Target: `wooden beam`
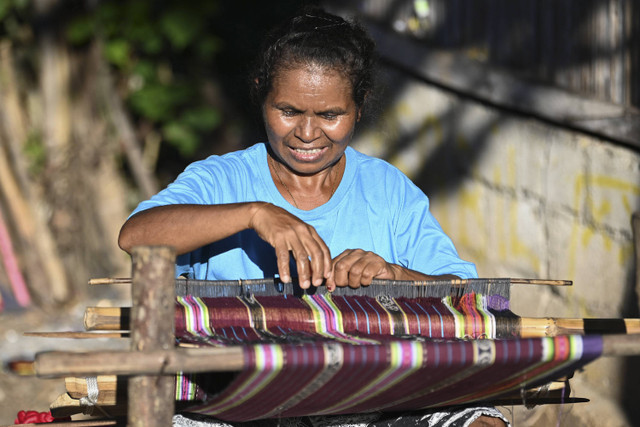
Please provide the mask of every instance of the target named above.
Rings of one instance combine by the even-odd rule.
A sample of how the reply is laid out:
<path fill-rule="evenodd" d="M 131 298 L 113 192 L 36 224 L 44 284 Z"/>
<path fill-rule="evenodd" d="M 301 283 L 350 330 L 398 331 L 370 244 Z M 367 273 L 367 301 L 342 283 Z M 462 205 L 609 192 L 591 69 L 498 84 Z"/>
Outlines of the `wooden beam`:
<path fill-rule="evenodd" d="M 496 320 L 497 333 L 498 337 L 516 336 L 523 337 L 540 337 L 573 334 L 585 335 L 592 334 L 610 334 L 619 333 L 636 334 L 640 333 L 640 319 L 634 318 L 605 318 L 593 319 L 571 318 L 534 318 L 528 317 L 503 319 L 499 317 Z M 121 319 L 129 317 L 130 308 L 115 308 L 87 307 L 85 314 L 85 328 L 90 331 L 111 331 L 118 330 L 119 325 L 127 322 Z"/>
<path fill-rule="evenodd" d="M 40 353 L 36 355 L 35 368 L 37 375 L 43 377 L 117 375 L 164 375 L 179 372 L 220 372 L 241 371 L 244 366 L 244 359 L 242 346 L 232 347 L 187 349 L 178 349 L 170 351 L 133 352 L 119 351 L 113 351 L 89 353 L 59 352 Z M 628 335 L 602 335 L 603 345 L 602 356 L 635 356 L 640 355 L 640 335 Z"/>
<path fill-rule="evenodd" d="M 175 294 L 174 290 L 175 264 L 176 255 L 173 248 L 162 246 L 139 246 L 132 249 L 132 295 L 133 307 L 131 311 L 131 350 L 133 354 L 137 352 L 172 351 L 174 344 Z M 171 425 L 175 409 L 175 380 L 172 372 L 161 369 L 153 375 L 133 375 L 128 382 L 128 425 L 135 427 L 149 426 L 156 427 Z"/>
<path fill-rule="evenodd" d="M 240 371 L 244 368 L 244 354 L 241 346 L 234 347 L 163 350 L 137 352 L 127 351 L 75 352 L 43 352 L 36 355 L 34 366 L 37 376 L 44 377 L 90 376 L 105 375 L 169 375 L 177 372 Z"/>
<path fill-rule="evenodd" d="M 640 355 L 640 335 L 606 335 L 602 337 L 603 341 L 603 347 L 602 354 L 606 356 L 636 356 Z"/>
<path fill-rule="evenodd" d="M 531 398 L 539 397 L 546 398 L 552 397 L 550 393 L 570 391 L 567 378 L 549 382 L 545 385 L 511 393 L 500 397 L 500 401 L 508 399 L 514 401 L 523 403 Z M 117 376 L 108 375 L 97 377 L 97 381 L 100 392 L 100 396 L 97 403 L 102 406 L 115 406 L 122 403 L 116 399 L 118 395 L 123 395 L 124 390 L 119 390 Z M 78 399 L 88 396 L 88 390 L 86 378 L 74 377 L 65 378 L 65 384 L 68 395 L 74 399 Z M 566 393 L 565 397 L 569 397 L 569 393 Z"/>
<path fill-rule="evenodd" d="M 566 335 L 576 334 L 579 335 L 602 334 L 640 334 L 640 319 L 636 318 L 606 318 L 592 319 L 570 318 L 528 318 L 524 317 L 520 319 L 517 336 L 525 338 L 536 337 Z"/>
<path fill-rule="evenodd" d="M 109 338 L 128 338 L 129 336 L 128 332 L 116 330 L 117 331 L 106 330 L 108 331 L 66 331 L 44 332 L 26 332 L 22 334 L 26 336 L 48 338 L 86 339 Z"/>
<path fill-rule="evenodd" d="M 246 284 L 252 285 L 261 284 L 273 284 L 277 280 L 272 278 L 260 279 L 236 280 L 219 280 L 215 281 L 199 280 L 192 280 L 179 277 L 175 279 L 177 285 L 181 283 L 197 283 L 204 286 L 208 284 L 212 286 L 218 285 L 223 286 Z M 511 284 L 528 285 L 563 286 L 572 286 L 572 281 L 568 280 L 546 279 L 508 278 L 499 280 L 509 280 Z M 101 285 L 126 284 L 131 284 L 131 278 L 123 277 L 110 278 L 93 278 L 88 281 L 89 286 Z M 424 281 L 414 282 L 416 285 L 427 286 L 431 283 L 449 283 L 453 286 L 462 286 L 475 280 L 483 280 L 481 279 L 454 279 L 450 280 Z M 393 285 L 394 281 L 378 279 L 373 279 L 371 284 L 386 285 Z M 397 283 L 406 283 L 406 281 L 395 281 Z"/>

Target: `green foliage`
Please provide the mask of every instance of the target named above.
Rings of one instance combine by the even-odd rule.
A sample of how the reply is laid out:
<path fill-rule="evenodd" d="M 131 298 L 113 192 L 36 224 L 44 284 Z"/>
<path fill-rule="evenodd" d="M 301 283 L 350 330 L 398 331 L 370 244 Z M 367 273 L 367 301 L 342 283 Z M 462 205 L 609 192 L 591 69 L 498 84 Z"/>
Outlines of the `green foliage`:
<path fill-rule="evenodd" d="M 113 64 L 122 68 L 127 67 L 130 63 L 130 45 L 128 41 L 123 39 L 114 39 L 108 41 L 105 46 L 105 55 L 109 62 Z"/>
<path fill-rule="evenodd" d="M 74 17 L 65 28 L 65 37 L 71 44 L 77 46 L 85 44 L 93 37 L 94 33 L 95 20 L 85 15 Z"/>
<path fill-rule="evenodd" d="M 0 37 L 7 36 L 11 39 L 18 40 L 25 39 L 25 35 L 29 32 L 24 23 L 25 14 L 27 16 L 30 4 L 29 0 L 0 0 Z"/>
<path fill-rule="evenodd" d="M 273 3 L 251 0 L 193 2 L 181 0 L 101 0 L 97 1 L 75 0 L 59 0 L 51 10 L 36 10 L 39 0 L 0 0 L 0 39 L 10 39 L 20 65 L 21 77 L 36 85 L 39 76 L 38 39 L 43 29 L 53 30 L 79 52 L 98 40 L 105 59 L 115 76 L 118 93 L 122 96 L 142 132 L 157 131 L 162 135 L 161 158 L 163 154 L 174 164 L 185 164 L 206 152 L 221 126 L 246 119 L 237 115 L 232 118 L 224 117 L 219 105 L 225 102 L 236 104 L 224 109 L 247 113 L 249 101 L 244 74 L 248 64 L 253 58 L 265 31 L 308 0 L 279 0 L 276 8 Z M 34 165 L 38 165 L 42 149 L 34 135 L 26 149 Z"/>
<path fill-rule="evenodd" d="M 218 15 L 217 0 L 203 3 L 169 0 L 161 2 L 104 0 L 96 4 L 95 8 L 75 15 L 67 24 L 64 33 L 69 43 L 79 47 L 85 45 L 95 37 L 101 37 L 105 59 L 118 71 L 121 80 L 127 84 L 126 100 L 135 116 L 145 120 L 161 131 L 164 141 L 174 147 L 181 156 L 188 158 L 196 153 L 202 141 L 222 123 L 221 113 L 202 97 L 204 83 L 213 78 L 210 74 L 212 64 L 223 45 L 218 35 L 211 32 L 216 26 L 211 23 Z"/>
<path fill-rule="evenodd" d="M 178 50 L 182 50 L 194 42 L 202 32 L 204 25 L 203 15 L 195 13 L 191 9 L 181 8 L 170 9 L 163 14 L 159 22 L 160 28 L 173 47 Z"/>
<path fill-rule="evenodd" d="M 190 127 L 179 121 L 172 121 L 164 125 L 162 131 L 163 135 L 167 142 L 175 146 L 180 154 L 185 157 L 188 157 L 194 154 L 198 146 L 198 138 L 196 133 Z"/>
<path fill-rule="evenodd" d="M 11 5 L 11 1 L 9 0 L 0 0 L 0 21 L 4 19 L 8 14 L 10 10 Z"/>
<path fill-rule="evenodd" d="M 186 111 L 182 118 L 184 122 L 191 126 L 193 128 L 202 131 L 210 131 L 216 128 L 220 123 L 222 118 L 220 114 L 217 110 L 204 107 L 197 108 Z"/>
<path fill-rule="evenodd" d="M 132 93 L 129 100 L 134 111 L 142 116 L 155 122 L 165 122 L 171 120 L 173 121 L 180 109 L 188 105 L 193 98 L 194 88 L 189 85 L 183 84 L 164 85 L 160 83 L 155 82 L 146 84 L 139 90 Z"/>

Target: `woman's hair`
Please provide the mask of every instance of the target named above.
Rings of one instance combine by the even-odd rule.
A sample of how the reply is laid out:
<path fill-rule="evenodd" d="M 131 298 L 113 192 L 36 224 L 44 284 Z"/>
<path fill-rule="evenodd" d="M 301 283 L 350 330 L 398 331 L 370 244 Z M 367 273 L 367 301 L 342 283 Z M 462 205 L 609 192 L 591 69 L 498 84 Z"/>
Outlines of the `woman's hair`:
<path fill-rule="evenodd" d="M 347 77 L 351 83 L 353 100 L 360 109 L 374 84 L 374 71 L 376 59 L 375 44 L 362 26 L 356 23 L 328 13 L 320 9 L 308 9 L 279 27 L 269 34 L 258 57 L 252 77 L 252 97 L 261 107 L 272 88 L 274 78 L 281 71 L 306 66 L 319 66 L 337 71 Z"/>

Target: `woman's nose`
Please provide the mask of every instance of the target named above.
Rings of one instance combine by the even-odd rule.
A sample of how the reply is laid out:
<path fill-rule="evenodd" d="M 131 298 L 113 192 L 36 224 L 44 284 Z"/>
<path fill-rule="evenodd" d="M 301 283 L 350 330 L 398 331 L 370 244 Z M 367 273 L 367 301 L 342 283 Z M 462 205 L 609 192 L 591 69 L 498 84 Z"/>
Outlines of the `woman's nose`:
<path fill-rule="evenodd" d="M 318 138 L 320 134 L 320 130 L 315 119 L 312 117 L 305 116 L 301 117 L 300 121 L 297 127 L 297 137 L 304 142 L 311 142 Z"/>

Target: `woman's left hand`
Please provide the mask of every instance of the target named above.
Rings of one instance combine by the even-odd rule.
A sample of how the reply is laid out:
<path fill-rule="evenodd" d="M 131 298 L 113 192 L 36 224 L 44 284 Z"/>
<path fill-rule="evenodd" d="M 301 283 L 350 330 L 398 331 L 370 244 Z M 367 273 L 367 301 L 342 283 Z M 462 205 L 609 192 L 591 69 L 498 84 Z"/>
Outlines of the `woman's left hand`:
<path fill-rule="evenodd" d="M 395 265 L 387 262 L 380 256 L 372 252 L 359 249 L 350 249 L 343 252 L 332 260 L 332 272 L 330 276 L 326 281 L 327 288 L 331 291 L 337 287 L 344 287 L 348 286 L 354 288 L 370 285 L 373 279 L 383 279 L 396 280 Z"/>

